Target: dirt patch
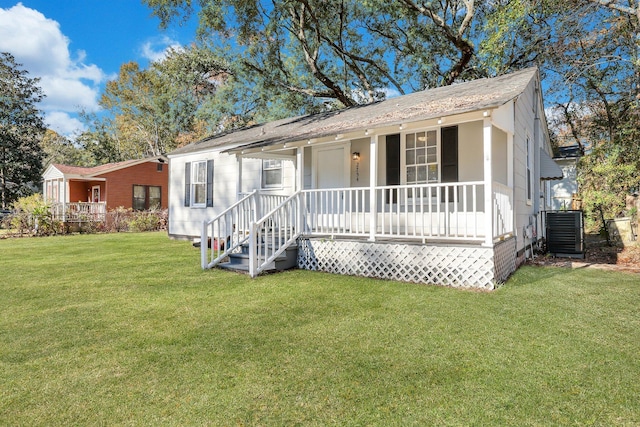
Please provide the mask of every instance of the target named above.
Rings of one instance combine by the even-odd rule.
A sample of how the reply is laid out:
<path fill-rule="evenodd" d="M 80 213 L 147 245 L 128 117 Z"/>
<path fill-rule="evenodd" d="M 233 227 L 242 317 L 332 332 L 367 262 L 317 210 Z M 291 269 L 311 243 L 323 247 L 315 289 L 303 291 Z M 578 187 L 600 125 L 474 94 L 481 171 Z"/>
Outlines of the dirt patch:
<path fill-rule="evenodd" d="M 640 273 L 640 242 L 622 247 L 608 245 L 606 240 L 597 235 L 587 235 L 586 240 L 585 259 L 553 257 L 546 254 L 537 254 L 534 260 L 528 260 L 527 263 L 533 265 L 548 265 L 572 268 L 595 268 Z"/>

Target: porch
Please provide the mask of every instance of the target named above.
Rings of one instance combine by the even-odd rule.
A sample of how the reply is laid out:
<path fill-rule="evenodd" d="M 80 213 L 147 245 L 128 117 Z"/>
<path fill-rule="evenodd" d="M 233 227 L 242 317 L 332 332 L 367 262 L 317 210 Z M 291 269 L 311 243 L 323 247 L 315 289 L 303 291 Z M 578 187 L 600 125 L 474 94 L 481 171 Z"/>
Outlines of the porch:
<path fill-rule="evenodd" d="M 247 195 L 215 218 L 203 224 L 201 242 L 211 242 L 210 246 L 201 243 L 202 268 L 211 268 L 240 252 L 246 257 L 247 270 L 252 277 L 275 267 L 275 262 L 291 246 L 299 246 L 297 267 L 303 268 L 416 282 L 441 283 L 454 285 L 492 287 L 495 280 L 503 280 L 515 267 L 515 250 L 513 218 L 513 191 L 505 185 L 495 182 L 486 193 L 484 182 L 461 182 L 454 183 L 302 190 L 289 197 L 269 195 L 255 191 Z M 495 248 L 508 240 L 512 244 L 501 258 L 497 261 Z"/>
<path fill-rule="evenodd" d="M 105 221 L 106 215 L 106 202 L 79 202 L 69 203 L 55 202 L 50 204 L 50 207 L 53 219 L 59 221 L 67 223 L 96 222 Z"/>

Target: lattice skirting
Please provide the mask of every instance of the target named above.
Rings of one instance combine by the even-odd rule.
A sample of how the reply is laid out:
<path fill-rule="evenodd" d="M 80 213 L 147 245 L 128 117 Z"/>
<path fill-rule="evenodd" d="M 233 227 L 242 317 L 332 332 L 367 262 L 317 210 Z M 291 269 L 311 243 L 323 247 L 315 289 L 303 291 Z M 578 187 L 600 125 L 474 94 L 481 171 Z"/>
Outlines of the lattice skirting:
<path fill-rule="evenodd" d="M 302 269 L 322 271 L 338 274 L 380 278 L 408 282 L 470 288 L 493 289 L 497 283 L 504 281 L 515 269 L 515 242 L 510 239 L 493 248 L 468 245 L 422 245 L 418 244 L 316 239 L 301 239 L 298 248 L 298 267 Z M 500 255 L 496 256 L 496 248 Z"/>
<path fill-rule="evenodd" d="M 496 283 L 504 283 L 512 273 L 516 270 L 517 242 L 515 237 L 506 240 L 495 245 L 493 250 L 494 252 L 494 264 L 495 268 L 494 277 Z"/>

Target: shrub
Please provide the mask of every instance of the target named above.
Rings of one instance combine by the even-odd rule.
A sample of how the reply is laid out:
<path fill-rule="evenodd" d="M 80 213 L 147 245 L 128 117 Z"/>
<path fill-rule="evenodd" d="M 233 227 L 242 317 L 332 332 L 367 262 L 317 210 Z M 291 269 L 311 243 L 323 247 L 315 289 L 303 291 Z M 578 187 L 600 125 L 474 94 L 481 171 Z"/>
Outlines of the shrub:
<path fill-rule="evenodd" d="M 11 226 L 19 231 L 19 235 L 28 234 L 33 234 L 42 236 L 46 235 L 59 234 L 64 232 L 63 224 L 59 221 L 53 219 L 49 206 L 43 199 L 41 194 L 37 193 L 30 196 L 21 198 L 14 202 L 13 206 L 14 212 L 11 218 Z"/>
<path fill-rule="evenodd" d="M 133 212 L 132 218 L 129 221 L 129 230 L 139 232 L 161 230 L 166 228 L 166 211 L 160 210 L 152 210 L 150 211 L 139 211 Z"/>
<path fill-rule="evenodd" d="M 107 212 L 104 227 L 104 232 L 121 232 L 128 231 L 129 227 L 129 222 L 133 214 L 132 209 L 121 206 Z"/>

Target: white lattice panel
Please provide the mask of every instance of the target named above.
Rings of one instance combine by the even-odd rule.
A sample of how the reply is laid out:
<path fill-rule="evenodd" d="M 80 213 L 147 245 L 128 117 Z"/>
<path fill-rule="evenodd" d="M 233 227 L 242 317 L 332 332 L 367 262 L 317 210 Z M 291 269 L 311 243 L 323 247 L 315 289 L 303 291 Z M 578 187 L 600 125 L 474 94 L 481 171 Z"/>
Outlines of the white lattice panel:
<path fill-rule="evenodd" d="M 495 282 L 498 283 L 504 283 L 510 275 L 516 270 L 516 238 L 512 237 L 494 246 Z"/>
<path fill-rule="evenodd" d="M 303 269 L 323 271 L 338 274 L 380 278 L 407 282 L 444 285 L 456 287 L 493 289 L 495 275 L 493 249 L 479 246 L 443 246 L 356 241 L 313 239 L 304 239 L 299 242 L 298 267 Z"/>

